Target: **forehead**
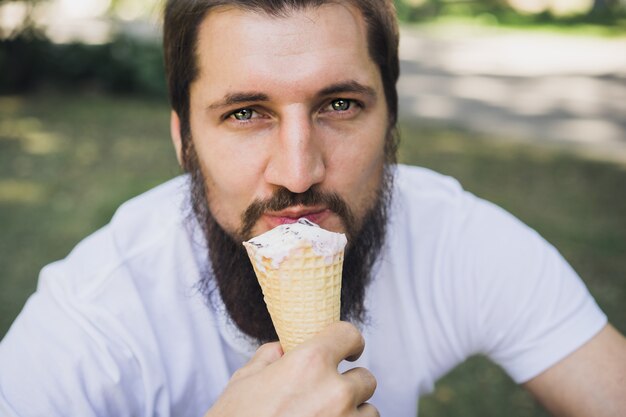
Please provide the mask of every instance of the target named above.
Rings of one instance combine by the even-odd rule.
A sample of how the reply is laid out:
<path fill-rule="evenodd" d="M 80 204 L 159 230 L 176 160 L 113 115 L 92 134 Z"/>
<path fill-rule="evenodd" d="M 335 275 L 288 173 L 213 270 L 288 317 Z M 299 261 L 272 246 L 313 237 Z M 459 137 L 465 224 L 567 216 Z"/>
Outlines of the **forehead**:
<path fill-rule="evenodd" d="M 379 79 L 378 70 L 369 55 L 367 44 L 367 29 L 359 10 L 349 4 L 329 3 L 318 7 L 293 10 L 279 16 L 271 16 L 263 12 L 251 11 L 233 7 L 220 7 L 211 11 L 201 24 L 196 50 L 199 75 L 196 83 L 205 93 L 218 94 L 230 88 L 265 89 L 288 87 L 296 92 L 305 86 L 309 87 L 350 79 L 366 84 L 376 83 Z"/>

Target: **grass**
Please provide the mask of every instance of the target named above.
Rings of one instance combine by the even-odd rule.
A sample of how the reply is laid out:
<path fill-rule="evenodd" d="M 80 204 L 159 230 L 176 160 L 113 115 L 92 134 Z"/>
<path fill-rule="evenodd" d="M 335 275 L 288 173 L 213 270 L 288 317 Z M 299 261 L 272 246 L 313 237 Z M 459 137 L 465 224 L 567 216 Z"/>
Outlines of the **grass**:
<path fill-rule="evenodd" d="M 167 103 L 127 98 L 93 95 L 56 95 L 0 98 L 0 337 L 4 334 L 35 287 L 38 272 L 45 264 L 65 256 L 80 239 L 105 224 L 121 202 L 179 173 L 169 139 Z M 400 158 L 403 162 L 425 166 L 458 178 L 467 189 L 502 206 L 536 229 L 557 246 L 583 277 L 601 306 L 620 330 L 626 333 L 626 263 L 622 260 L 626 249 L 626 170 L 624 166 L 589 160 L 572 154 L 435 127 L 404 123 Z M 519 388 L 498 368 L 483 358 L 472 358 L 438 383 L 435 392 L 420 401 L 420 414 L 428 416 L 542 416 L 546 415 L 525 391 Z"/>
<path fill-rule="evenodd" d="M 622 20 L 612 24 L 605 24 L 589 22 L 563 21 L 536 21 L 521 18 L 516 21 L 500 21 L 496 14 L 484 13 L 475 16 L 465 15 L 443 15 L 423 22 L 407 23 L 422 28 L 426 28 L 443 33 L 450 30 L 469 29 L 495 30 L 499 33 L 508 32 L 518 32 L 526 34 L 533 33 L 543 33 L 567 36 L 622 39 L 626 37 L 626 21 Z"/>

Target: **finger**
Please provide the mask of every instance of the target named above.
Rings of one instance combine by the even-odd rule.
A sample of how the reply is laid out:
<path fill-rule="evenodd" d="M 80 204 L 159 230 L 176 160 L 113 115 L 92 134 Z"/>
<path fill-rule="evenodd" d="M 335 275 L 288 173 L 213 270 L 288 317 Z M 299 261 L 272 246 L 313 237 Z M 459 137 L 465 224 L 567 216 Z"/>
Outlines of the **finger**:
<path fill-rule="evenodd" d="M 257 373 L 271 364 L 275 362 L 283 356 L 283 351 L 279 342 L 272 342 L 260 346 L 248 363 L 238 370 L 237 370 L 232 379 L 237 379 Z"/>
<path fill-rule="evenodd" d="M 357 415 L 360 417 L 380 417 L 380 413 L 378 411 L 372 404 L 368 403 L 365 403 L 360 405 L 357 409 Z"/>
<path fill-rule="evenodd" d="M 352 324 L 344 321 L 340 321 L 330 325 L 314 338 L 310 339 L 309 343 L 314 343 L 322 346 L 323 351 L 326 351 L 334 365 L 338 365 L 342 360 L 346 359 L 352 361 L 358 359 L 364 350 L 365 342 L 363 337 L 359 330 Z M 306 345 L 307 341 L 302 346 Z"/>
<path fill-rule="evenodd" d="M 352 391 L 354 394 L 354 404 L 357 405 L 364 403 L 372 397 L 377 386 L 377 381 L 373 374 L 368 370 L 361 367 L 357 367 L 349 370 L 343 373 L 343 377 L 348 380 L 350 385 L 353 387 Z"/>
<path fill-rule="evenodd" d="M 274 362 L 282 357 L 284 353 L 281 346 L 279 342 L 272 342 L 264 344 L 259 347 L 250 361 L 251 362 L 262 364 L 266 366 Z"/>

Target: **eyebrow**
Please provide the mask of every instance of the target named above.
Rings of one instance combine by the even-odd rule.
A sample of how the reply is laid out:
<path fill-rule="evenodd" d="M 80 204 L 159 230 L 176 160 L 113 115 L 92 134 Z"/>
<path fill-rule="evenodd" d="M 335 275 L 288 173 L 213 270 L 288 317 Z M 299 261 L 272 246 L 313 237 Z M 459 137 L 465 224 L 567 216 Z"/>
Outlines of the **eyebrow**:
<path fill-rule="evenodd" d="M 335 95 L 343 93 L 355 93 L 365 95 L 372 99 L 376 99 L 376 93 L 373 88 L 362 84 L 354 80 L 351 80 L 330 85 L 322 89 L 317 95 L 321 97 L 326 96 Z M 270 100 L 267 94 L 259 92 L 238 92 L 236 93 L 229 93 L 224 96 L 224 98 L 208 106 L 208 109 L 212 110 L 235 105 L 253 102 L 266 102 Z"/>
<path fill-rule="evenodd" d="M 221 100 L 208 106 L 208 109 L 216 109 L 224 107 L 231 106 L 237 104 L 242 104 L 252 102 L 265 102 L 270 100 L 267 94 L 255 92 L 240 92 L 238 93 L 229 93 Z"/>
<path fill-rule="evenodd" d="M 347 81 L 333 84 L 321 90 L 318 95 L 323 96 L 335 95 L 343 93 L 356 93 L 361 94 L 367 96 L 371 99 L 376 99 L 376 94 L 375 90 L 371 87 L 362 84 L 354 80 Z"/>

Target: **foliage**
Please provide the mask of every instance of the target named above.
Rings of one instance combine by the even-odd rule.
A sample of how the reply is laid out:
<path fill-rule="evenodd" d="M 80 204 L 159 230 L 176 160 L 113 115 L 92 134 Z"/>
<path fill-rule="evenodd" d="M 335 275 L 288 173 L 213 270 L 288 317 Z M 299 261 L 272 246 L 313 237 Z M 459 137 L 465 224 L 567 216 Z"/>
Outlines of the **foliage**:
<path fill-rule="evenodd" d="M 585 12 L 562 16 L 550 10 L 544 10 L 537 13 L 525 13 L 513 7 L 511 1 L 503 0 L 395 0 L 399 18 L 406 22 L 414 22 L 434 20 L 439 18 L 452 16 L 473 17 L 506 25 L 527 26 L 531 25 L 552 24 L 571 26 L 582 24 L 597 24 L 617 27 L 626 30 L 626 4 L 618 0 L 594 0 L 592 8 Z"/>
<path fill-rule="evenodd" d="M 66 44 L 56 44 L 48 40 L 43 30 L 38 28 L 31 16 L 35 6 L 46 0 L 25 0 L 29 11 L 20 27 L 0 41 L 0 94 L 16 94 L 35 90 L 40 87 L 59 89 L 74 88 L 93 89 L 116 93 L 135 93 L 153 96 L 165 96 L 166 90 L 161 47 L 156 39 L 152 42 L 144 41 L 126 36 L 119 36 L 110 42 L 102 45 L 90 45 L 78 43 Z M 531 25 L 557 23 L 561 25 L 581 28 L 583 23 L 595 22 L 613 28 L 622 34 L 626 31 L 626 8 L 617 0 L 595 0 L 598 6 L 586 15 L 558 19 L 547 12 L 534 15 L 525 15 L 517 13 L 506 0 L 395 0 L 399 17 L 405 21 L 430 21 L 440 19 L 444 16 L 475 16 L 479 21 L 513 25 Z M 1 5 L 14 0 L 0 0 Z"/>
<path fill-rule="evenodd" d="M 164 96 L 166 89 L 161 46 L 156 42 L 148 42 L 121 36 L 106 44 L 100 45 L 90 45 L 78 43 L 64 44 L 53 44 L 35 29 L 28 29 L 11 38 L 0 40 L 0 71 L 3 75 L 0 79 L 0 94 L 12 94 L 30 91 L 40 87 L 97 89 L 118 93 L 138 93 L 156 96 Z"/>

